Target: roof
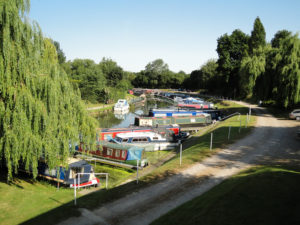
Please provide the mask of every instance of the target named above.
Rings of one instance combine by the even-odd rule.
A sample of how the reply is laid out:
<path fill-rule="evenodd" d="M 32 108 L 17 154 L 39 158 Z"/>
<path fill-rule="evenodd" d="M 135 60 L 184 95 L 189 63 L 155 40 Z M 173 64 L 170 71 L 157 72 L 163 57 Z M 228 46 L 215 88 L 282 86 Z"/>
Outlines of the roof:
<path fill-rule="evenodd" d="M 103 146 L 115 149 L 128 150 L 132 150 L 143 151 L 144 149 L 143 147 L 130 145 L 124 144 L 119 144 L 105 141 L 101 141 L 96 143 L 99 144 Z"/>
<path fill-rule="evenodd" d="M 121 133 L 116 135 L 119 137 L 124 138 L 137 137 L 146 136 L 150 137 L 154 136 L 158 136 L 158 134 L 153 132 L 130 132 L 126 133 Z"/>

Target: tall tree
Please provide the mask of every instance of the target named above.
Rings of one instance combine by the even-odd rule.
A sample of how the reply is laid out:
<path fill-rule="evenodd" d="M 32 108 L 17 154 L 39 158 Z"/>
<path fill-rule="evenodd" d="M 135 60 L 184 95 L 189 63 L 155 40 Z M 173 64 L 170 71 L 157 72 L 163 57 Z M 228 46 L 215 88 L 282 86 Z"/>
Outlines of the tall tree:
<path fill-rule="evenodd" d="M 224 91 L 222 92 L 229 97 L 234 97 L 238 96 L 240 91 L 239 84 L 239 71 L 242 59 L 247 54 L 248 50 L 248 46 L 249 36 L 239 30 L 234 30 L 230 36 L 226 34 L 217 39 L 217 51 L 219 58 L 217 62 L 218 65 L 217 70 L 220 75 L 221 82 L 218 82 L 222 85 L 217 88 Z"/>
<path fill-rule="evenodd" d="M 257 80 L 257 78 L 265 72 L 266 59 L 265 56 L 264 52 L 264 48 L 260 47 L 260 48 L 254 50 L 252 56 L 247 56 L 242 59 L 240 70 L 240 96 L 243 98 L 251 98 L 253 95 L 254 88 L 256 84 Z"/>
<path fill-rule="evenodd" d="M 249 47 L 250 53 L 251 55 L 254 51 L 254 49 L 258 49 L 260 47 L 264 47 L 266 44 L 266 33 L 263 25 L 261 22 L 259 17 L 257 17 L 254 22 L 254 26 L 252 31 L 251 34 L 249 41 Z"/>
<path fill-rule="evenodd" d="M 169 69 L 167 64 L 161 59 L 157 59 L 147 64 L 145 68 L 145 72 L 151 73 L 162 74 L 164 72 L 168 71 Z"/>
<path fill-rule="evenodd" d="M 107 85 L 114 87 L 116 86 L 118 82 L 120 82 L 123 78 L 123 69 L 117 65 L 117 63 L 110 59 L 103 58 L 99 65 L 106 77 L 107 81 Z"/>
<path fill-rule="evenodd" d="M 20 163 L 24 165 L 26 170 L 32 170 L 33 174 L 37 175 L 38 160 L 42 157 L 51 168 L 65 163 L 71 151 L 70 144 L 74 147 L 75 143 L 79 143 L 79 134 L 87 142 L 94 140 L 95 132 L 93 120 L 88 116 L 77 92 L 73 90 L 66 75 L 59 65 L 55 48 L 49 39 L 45 39 L 37 24 L 31 25 L 26 22 L 26 13 L 29 9 L 29 1 L 19 0 L 6 0 L 0 4 L 0 102 L 0 163 L 5 164 L 8 169 L 8 178 L 13 177 L 13 171 L 17 173 Z"/>
<path fill-rule="evenodd" d="M 277 102 L 280 106 L 286 107 L 290 107 L 300 102 L 300 40 L 297 34 L 292 36 L 288 36 L 284 38 L 281 42 L 280 48 L 278 50 L 276 56 L 277 62 L 275 70 L 277 73 L 277 81 L 275 85 L 276 95 L 275 97 Z"/>
<path fill-rule="evenodd" d="M 66 63 L 63 67 L 70 77 L 72 82 L 77 85 L 81 93 L 82 99 L 89 101 L 93 103 L 96 103 L 100 101 L 104 101 L 104 89 L 106 86 L 106 79 L 101 69 L 93 60 L 85 59 L 76 59 L 72 62 Z"/>

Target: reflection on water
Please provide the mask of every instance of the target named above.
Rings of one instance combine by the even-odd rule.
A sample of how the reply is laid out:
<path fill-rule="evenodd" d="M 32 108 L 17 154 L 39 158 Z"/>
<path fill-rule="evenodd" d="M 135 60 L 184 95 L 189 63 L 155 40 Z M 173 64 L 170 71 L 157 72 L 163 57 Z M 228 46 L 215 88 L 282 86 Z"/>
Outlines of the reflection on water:
<path fill-rule="evenodd" d="M 153 100 L 149 101 L 147 101 L 143 104 L 139 104 L 131 105 L 130 107 L 130 111 L 127 113 L 118 113 L 114 114 L 113 112 L 101 113 L 100 114 L 96 116 L 96 118 L 99 122 L 99 127 L 102 128 L 119 128 L 128 127 L 129 125 L 134 123 L 134 119 L 136 116 L 143 115 L 148 115 L 150 107 L 151 108 L 162 108 L 167 107 L 171 104 L 169 104 L 165 102 L 161 102 Z"/>

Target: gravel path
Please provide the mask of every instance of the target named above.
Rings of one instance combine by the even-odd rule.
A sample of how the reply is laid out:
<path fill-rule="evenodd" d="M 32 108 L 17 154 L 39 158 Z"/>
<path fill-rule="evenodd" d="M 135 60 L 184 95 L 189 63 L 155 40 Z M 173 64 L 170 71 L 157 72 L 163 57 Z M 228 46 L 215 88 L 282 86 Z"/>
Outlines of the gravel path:
<path fill-rule="evenodd" d="M 300 163 L 300 141 L 296 136 L 296 131 L 300 124 L 299 122 L 290 120 L 283 120 L 277 119 L 266 113 L 262 108 L 252 105 L 252 108 L 258 117 L 256 127 L 251 134 L 213 156 L 182 171 L 178 174 L 167 179 L 161 182 L 126 196 L 92 211 L 85 209 L 80 209 L 83 214 L 79 217 L 74 217 L 60 223 L 60 225 L 79 224 L 119 225 L 123 224 L 130 225 L 147 225 L 157 218 L 174 208 L 202 194 L 227 178 L 237 173 L 241 170 L 257 164 L 274 163 Z"/>

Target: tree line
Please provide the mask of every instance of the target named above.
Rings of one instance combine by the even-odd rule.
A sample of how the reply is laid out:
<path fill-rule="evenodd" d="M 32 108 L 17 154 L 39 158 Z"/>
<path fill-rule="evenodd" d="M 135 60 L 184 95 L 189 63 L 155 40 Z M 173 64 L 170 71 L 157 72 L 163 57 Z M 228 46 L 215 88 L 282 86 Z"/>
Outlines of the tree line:
<path fill-rule="evenodd" d="M 124 98 L 128 90 L 134 87 L 155 88 L 181 88 L 188 75 L 181 71 L 177 73 L 170 71 L 167 64 L 161 59 L 154 60 L 146 65 L 144 70 L 137 73 L 125 71 L 112 60 L 111 59 L 103 58 L 101 62 L 97 63 L 90 59 L 74 59 L 76 60 L 66 62 L 63 51 L 61 50 L 58 42 L 53 41 L 57 49 L 59 59 L 64 59 L 60 61 L 61 66 L 68 75 L 70 81 L 73 85 L 75 89 L 79 88 L 82 99 L 92 103 L 111 103 L 121 98 Z"/>
<path fill-rule="evenodd" d="M 147 64 L 144 70 L 136 73 L 124 71 L 117 63 L 109 59 L 103 59 L 99 64 L 95 64 L 92 60 L 82 59 L 77 59 L 72 62 L 63 63 L 63 67 L 69 76 L 72 83 L 80 89 L 82 98 L 91 102 L 104 102 L 115 101 L 119 98 L 123 97 L 127 90 L 132 87 L 155 88 L 180 88 L 196 90 L 201 90 L 211 94 L 224 96 L 229 98 L 242 99 L 262 100 L 267 103 L 276 105 L 280 107 L 292 107 L 300 103 L 300 71 L 299 67 L 300 41 L 298 35 L 286 30 L 280 30 L 275 34 L 270 43 L 266 42 L 266 33 L 263 25 L 258 16 L 254 22 L 253 30 L 250 35 L 246 34 L 238 29 L 234 30 L 231 34 L 225 34 L 217 39 L 217 48 L 218 58 L 209 60 L 197 70 L 192 71 L 190 75 L 182 71 L 176 73 L 170 70 L 167 64 L 161 59 L 157 59 Z"/>
<path fill-rule="evenodd" d="M 199 69 L 192 72 L 187 82 L 188 86 L 194 89 L 205 89 L 209 92 L 214 94 L 226 96 L 231 98 L 261 100 L 282 107 L 292 107 L 300 103 L 300 41 L 298 35 L 286 30 L 280 30 L 275 34 L 270 43 L 266 43 L 266 34 L 263 25 L 258 17 L 254 20 L 254 26 L 250 36 L 237 29 L 233 31 L 230 35 L 225 34 L 218 38 L 217 43 L 218 60 L 210 60 Z"/>

